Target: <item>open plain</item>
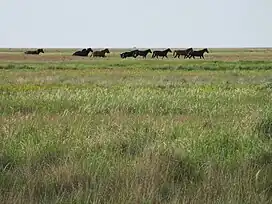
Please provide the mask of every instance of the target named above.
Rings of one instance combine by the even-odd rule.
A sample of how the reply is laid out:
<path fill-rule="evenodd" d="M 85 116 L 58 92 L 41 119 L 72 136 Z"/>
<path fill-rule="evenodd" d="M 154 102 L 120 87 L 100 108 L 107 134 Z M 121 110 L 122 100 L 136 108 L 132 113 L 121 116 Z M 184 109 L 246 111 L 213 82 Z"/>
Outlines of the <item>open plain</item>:
<path fill-rule="evenodd" d="M 104 58 L 77 57 L 71 55 L 77 49 L 44 49 L 46 53 L 36 56 L 23 54 L 24 49 L 0 49 L 0 203 L 112 203 L 116 204 L 139 203 L 246 203 L 267 204 L 272 203 L 272 49 L 240 49 L 209 49 L 210 53 L 205 53 L 205 59 L 174 59 L 171 52 L 166 59 L 151 59 L 150 53 L 146 59 L 136 58 L 120 59 L 120 53 L 124 50 L 113 50 Z"/>

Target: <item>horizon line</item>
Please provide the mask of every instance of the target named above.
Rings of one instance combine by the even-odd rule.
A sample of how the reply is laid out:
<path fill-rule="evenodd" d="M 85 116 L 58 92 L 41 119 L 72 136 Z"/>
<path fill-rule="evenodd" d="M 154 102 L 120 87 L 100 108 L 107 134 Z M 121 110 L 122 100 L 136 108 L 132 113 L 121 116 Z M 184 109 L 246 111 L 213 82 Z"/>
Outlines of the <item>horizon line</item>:
<path fill-rule="evenodd" d="M 215 47 L 211 46 L 206 48 L 213 49 L 271 49 L 272 47 L 272 46 L 243 46 L 223 47 L 225 46 L 219 47 Z M 130 49 L 139 48 L 143 49 L 154 48 L 158 49 L 163 48 L 168 48 L 168 47 L 138 47 L 135 46 L 131 47 L 90 47 L 93 48 L 103 48 L 120 49 Z M 44 49 L 73 49 L 84 48 L 84 46 L 80 47 L 59 47 L 55 46 L 57 47 L 41 47 Z M 1 47 L 0 45 L 0 49 L 27 49 L 42 48 L 40 47 Z M 169 48 L 186 48 L 188 47 L 172 47 L 170 45 Z M 197 47 L 197 46 L 194 48 L 203 48 L 201 47 Z M 187 46 L 190 47 L 194 47 L 192 46 Z M 88 47 L 87 45 L 86 47 Z"/>

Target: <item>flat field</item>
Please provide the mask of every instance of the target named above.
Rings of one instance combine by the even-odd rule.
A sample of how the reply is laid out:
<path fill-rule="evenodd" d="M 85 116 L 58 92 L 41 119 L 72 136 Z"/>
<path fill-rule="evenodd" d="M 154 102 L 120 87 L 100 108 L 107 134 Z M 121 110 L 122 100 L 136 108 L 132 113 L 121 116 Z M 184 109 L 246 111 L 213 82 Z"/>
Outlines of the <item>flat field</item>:
<path fill-rule="evenodd" d="M 119 54 L 121 50 L 113 50 L 106 59 L 97 59 L 70 56 L 77 49 L 45 49 L 45 54 L 38 56 L 25 56 L 22 49 L 0 49 L 0 203 L 112 203 L 116 204 L 141 203 L 149 204 L 158 203 L 246 203 L 267 204 L 272 203 L 272 49 L 210 49 L 205 60 L 175 59 L 169 53 L 169 59 L 151 59 L 149 54 L 148 59 L 120 59 Z"/>

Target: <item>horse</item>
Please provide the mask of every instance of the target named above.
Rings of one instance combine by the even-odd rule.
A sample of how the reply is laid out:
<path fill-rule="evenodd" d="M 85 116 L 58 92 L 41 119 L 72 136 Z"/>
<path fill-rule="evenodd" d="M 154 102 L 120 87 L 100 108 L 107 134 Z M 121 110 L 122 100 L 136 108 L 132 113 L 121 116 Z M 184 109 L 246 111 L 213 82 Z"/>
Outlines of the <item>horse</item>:
<path fill-rule="evenodd" d="M 34 51 L 25 51 L 24 54 L 26 54 L 39 55 L 40 53 L 44 53 L 44 50 L 42 49 L 38 49 Z"/>
<path fill-rule="evenodd" d="M 163 60 L 164 57 L 169 58 L 167 56 L 168 52 L 172 52 L 170 48 L 167 49 L 162 51 L 153 51 L 152 58 L 156 58 L 154 57 L 158 58 L 159 56 L 162 57 Z"/>
<path fill-rule="evenodd" d="M 142 50 L 144 51 L 138 50 L 137 55 L 138 56 L 142 56 L 142 58 L 146 58 L 146 57 L 148 53 L 152 53 L 151 49 L 146 49 L 148 50 Z"/>
<path fill-rule="evenodd" d="M 94 51 L 92 54 L 93 57 L 104 57 L 102 58 L 107 57 L 105 55 L 106 53 L 110 53 L 109 49 L 107 47 L 106 49 L 99 51 Z"/>
<path fill-rule="evenodd" d="M 82 52 L 86 52 L 86 49 L 85 48 L 80 51 L 77 51 L 72 54 L 74 56 L 79 56 Z"/>
<path fill-rule="evenodd" d="M 189 53 L 191 53 L 193 50 L 193 48 L 189 48 L 185 50 L 175 50 L 173 53 L 174 58 L 178 57 L 179 59 L 182 54 L 184 57 L 184 59 L 188 57 Z"/>
<path fill-rule="evenodd" d="M 206 48 L 201 50 L 195 51 L 193 51 L 188 54 L 189 59 L 190 58 L 193 57 L 195 59 L 196 56 L 204 59 L 204 54 L 205 52 L 209 53 L 208 49 Z"/>
<path fill-rule="evenodd" d="M 139 50 L 137 49 L 135 50 L 129 51 L 121 53 L 120 56 L 122 59 L 129 57 L 134 57 L 135 59 L 138 55 Z"/>
<path fill-rule="evenodd" d="M 84 49 L 80 51 L 76 51 L 76 52 L 71 55 L 73 56 L 88 56 L 89 53 L 94 51 L 90 48 L 87 49 Z"/>

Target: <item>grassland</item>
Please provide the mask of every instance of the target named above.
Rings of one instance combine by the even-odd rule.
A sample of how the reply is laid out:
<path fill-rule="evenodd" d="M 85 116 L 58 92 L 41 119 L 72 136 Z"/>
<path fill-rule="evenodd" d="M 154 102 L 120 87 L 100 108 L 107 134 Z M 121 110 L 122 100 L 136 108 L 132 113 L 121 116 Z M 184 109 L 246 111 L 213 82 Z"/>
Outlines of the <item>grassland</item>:
<path fill-rule="evenodd" d="M 8 50 L 1 49 L 0 57 L 0 203 L 147 203 L 262 203 L 267 204 L 272 202 L 272 53 L 272 49 L 213 49 L 206 56 L 206 60 L 188 60 L 168 58 L 164 60 L 120 59 L 116 50 L 106 59 L 93 59 L 70 56 L 73 50 L 48 50 L 43 56 L 23 56 L 20 49 Z"/>

